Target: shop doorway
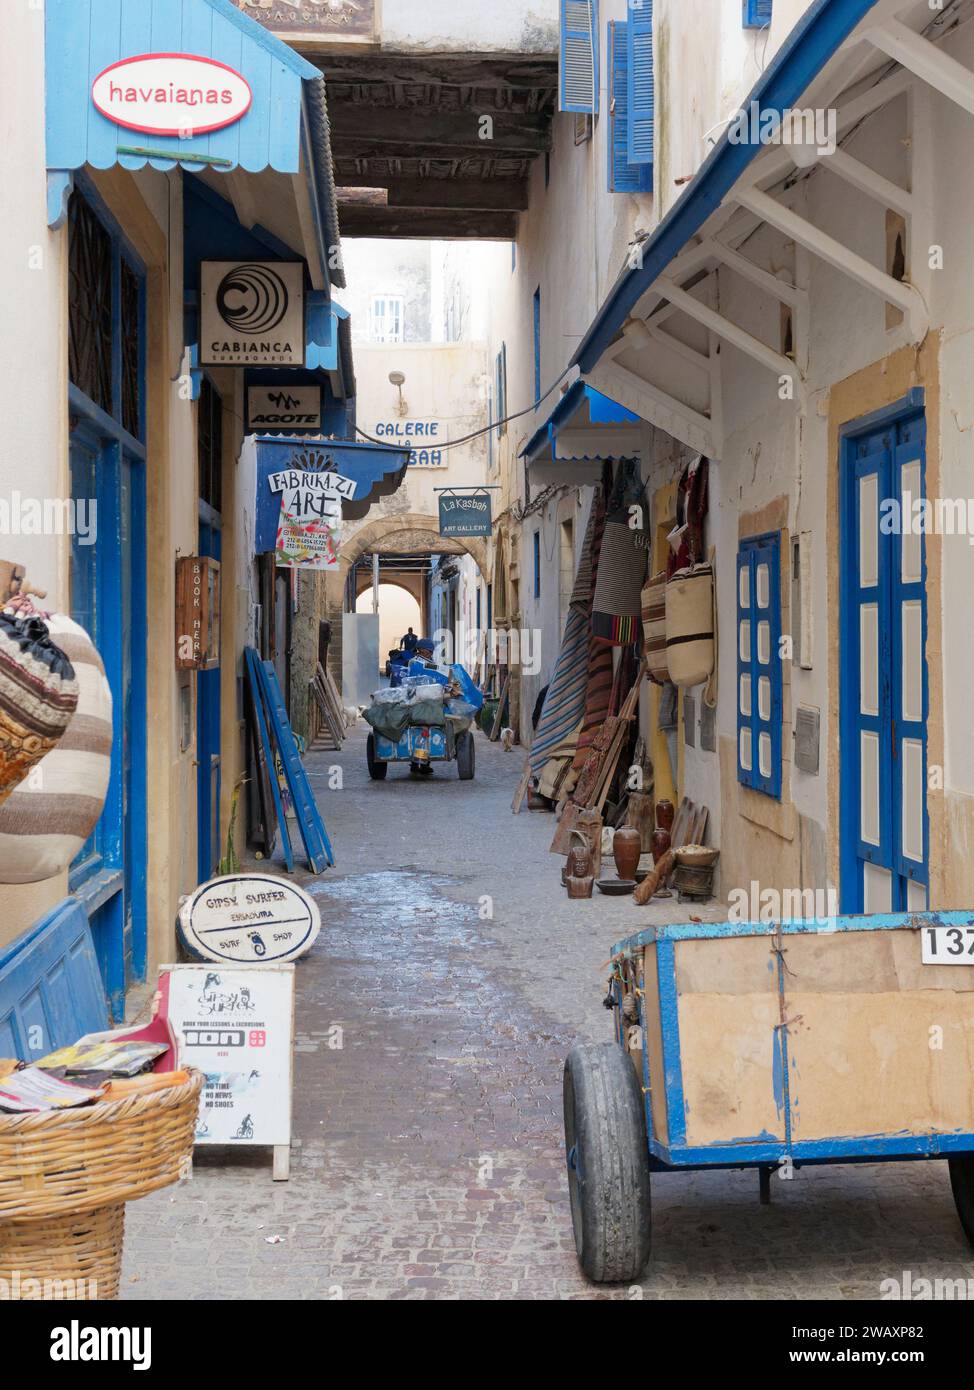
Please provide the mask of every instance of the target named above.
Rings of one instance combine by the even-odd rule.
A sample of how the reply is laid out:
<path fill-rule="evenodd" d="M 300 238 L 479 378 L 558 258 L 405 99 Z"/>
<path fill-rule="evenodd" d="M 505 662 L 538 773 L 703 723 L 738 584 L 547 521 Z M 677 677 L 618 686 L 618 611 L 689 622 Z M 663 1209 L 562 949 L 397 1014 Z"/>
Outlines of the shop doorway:
<path fill-rule="evenodd" d="M 113 699 L 113 744 L 108 792 L 100 820 L 70 868 L 69 888 L 86 906 L 112 1019 L 123 1017 L 127 985 L 146 976 L 146 645 L 145 414 L 145 271 L 104 209 L 91 196 L 76 190 L 69 205 L 69 459 L 72 500 L 76 511 L 83 506 L 96 525 L 89 535 L 73 530 L 69 571 L 70 611 L 91 637 L 102 658 Z"/>
<path fill-rule="evenodd" d="M 928 683 L 926 656 L 926 568 L 924 536 L 907 526 L 914 504 L 925 497 L 925 423 L 921 391 L 896 406 L 854 423 L 843 432 L 840 455 L 842 500 L 840 705 L 841 709 L 841 856 L 840 905 L 844 914 L 925 910 L 928 903 L 927 731 Z"/>
<path fill-rule="evenodd" d="M 220 831 L 221 777 L 221 673 L 218 661 L 197 673 L 197 797 L 198 819 L 198 881 L 203 882 L 217 874 L 221 854 Z M 207 377 L 203 379 L 198 407 L 199 514 L 199 555 L 220 561 L 222 552 L 222 463 L 223 443 L 221 398 Z"/>

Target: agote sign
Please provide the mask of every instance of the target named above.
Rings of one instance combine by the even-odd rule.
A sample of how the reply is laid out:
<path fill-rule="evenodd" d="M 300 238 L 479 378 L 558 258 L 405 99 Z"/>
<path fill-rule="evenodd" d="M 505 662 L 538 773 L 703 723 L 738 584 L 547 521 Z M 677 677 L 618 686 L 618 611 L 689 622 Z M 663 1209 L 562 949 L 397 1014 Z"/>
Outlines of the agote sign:
<path fill-rule="evenodd" d="M 246 114 L 252 104 L 252 90 L 246 79 L 234 69 L 212 58 L 184 53 L 150 53 L 122 59 L 102 71 L 93 81 L 91 92 L 93 104 L 110 121 L 124 128 L 159 136 L 180 136 L 190 138 L 234 124 Z"/>
<path fill-rule="evenodd" d="M 200 359 L 202 365 L 303 366 L 305 355 L 304 322 L 304 268 L 301 262 L 204 262 L 201 267 Z"/>

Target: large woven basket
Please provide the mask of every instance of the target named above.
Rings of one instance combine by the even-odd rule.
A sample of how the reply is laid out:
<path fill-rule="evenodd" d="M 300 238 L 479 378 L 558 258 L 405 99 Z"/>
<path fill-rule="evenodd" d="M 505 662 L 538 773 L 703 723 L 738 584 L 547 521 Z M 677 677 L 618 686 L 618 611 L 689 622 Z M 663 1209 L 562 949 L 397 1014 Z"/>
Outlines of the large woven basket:
<path fill-rule="evenodd" d="M 3 1265 L 7 1224 L 34 1223 L 45 1219 L 84 1214 L 140 1197 L 177 1181 L 184 1173 L 193 1148 L 202 1073 L 193 1071 L 185 1083 L 155 1092 L 72 1109 L 32 1114 L 0 1115 L 0 1261 Z"/>
<path fill-rule="evenodd" d="M 31 1300 L 98 1301 L 115 1299 L 118 1294 L 123 1248 L 125 1203 L 115 1203 L 81 1215 L 62 1216 L 31 1222 L 21 1222 L 0 1226 L 0 1285 L 11 1300 Z"/>

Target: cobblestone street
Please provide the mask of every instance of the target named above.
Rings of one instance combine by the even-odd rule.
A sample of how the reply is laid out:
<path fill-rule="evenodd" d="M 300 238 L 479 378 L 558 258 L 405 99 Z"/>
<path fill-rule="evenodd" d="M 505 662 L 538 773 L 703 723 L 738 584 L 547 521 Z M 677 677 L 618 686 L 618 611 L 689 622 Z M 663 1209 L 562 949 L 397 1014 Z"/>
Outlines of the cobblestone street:
<path fill-rule="evenodd" d="M 307 883 L 318 899 L 324 926 L 312 953 L 298 962 L 294 1134 L 290 1182 L 272 1184 L 269 1154 L 199 1150 L 194 1178 L 129 1207 L 122 1298 L 625 1299 L 633 1289 L 595 1289 L 579 1273 L 574 1256 L 562 1150 L 561 1077 L 564 1056 L 576 1037 L 607 1041 L 611 1024 L 601 1005 L 610 944 L 663 909 L 636 909 L 628 899 L 569 903 L 559 885 L 560 860 L 548 853 L 553 817 L 509 811 L 523 756 L 477 737 L 477 778 L 462 784 L 452 765 L 423 781 L 394 766 L 385 782 L 369 783 L 361 723 L 339 754 L 313 753 L 307 764 L 335 849 L 337 868 Z M 735 1172 L 654 1177 L 654 1253 L 638 1296 L 655 1299 L 876 1298 L 886 1277 L 974 1278 L 974 1265 L 957 1220 L 943 1165 L 918 1163 L 800 1170 L 793 1182 L 773 1182 L 773 1205 L 759 1206 L 757 1175 Z M 329 768 L 342 766 L 344 789 L 329 789 Z"/>

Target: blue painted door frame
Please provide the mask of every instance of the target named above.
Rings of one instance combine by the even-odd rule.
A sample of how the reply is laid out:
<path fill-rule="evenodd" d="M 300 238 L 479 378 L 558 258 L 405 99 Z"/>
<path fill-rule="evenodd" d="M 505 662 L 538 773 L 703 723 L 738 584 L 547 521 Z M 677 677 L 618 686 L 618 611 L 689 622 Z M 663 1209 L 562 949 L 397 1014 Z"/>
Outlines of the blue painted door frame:
<path fill-rule="evenodd" d="M 198 881 L 202 883 L 215 875 L 221 854 L 220 837 L 221 763 L 221 668 L 217 665 L 206 670 L 199 670 L 197 678 L 197 756 L 198 832 Z M 220 561 L 222 552 L 222 535 L 219 515 L 200 501 L 199 554 Z"/>
<path fill-rule="evenodd" d="M 82 544 L 77 529 L 72 539 L 70 578 L 72 616 L 87 629 L 102 658 L 113 699 L 113 740 L 110 776 L 105 806 L 97 827 L 72 864 L 69 877 L 70 889 L 86 907 L 112 1019 L 123 1018 L 126 988 L 132 981 L 145 979 L 147 956 L 146 878 L 146 619 L 145 372 L 145 276 L 143 267 L 90 187 L 79 177 L 80 192 L 110 235 L 112 247 L 112 409 L 107 413 L 72 383 L 69 388 L 71 490 L 74 501 L 96 506 L 94 544 Z M 123 258 L 137 277 L 139 305 L 138 378 L 138 438 L 122 425 L 121 267 Z"/>
<path fill-rule="evenodd" d="M 903 533 L 913 521 L 908 504 L 925 497 L 925 422 L 922 390 L 914 390 L 898 403 L 843 427 L 840 440 L 841 547 L 840 582 L 840 906 L 843 913 L 856 914 L 876 907 L 867 901 L 866 876 L 868 872 L 884 885 L 889 878 L 890 912 L 925 908 L 929 870 L 929 832 L 926 806 L 928 689 L 926 654 L 927 620 L 925 538 Z M 877 765 L 878 791 L 874 824 L 863 813 L 863 763 L 868 748 Z M 903 674 L 911 661 L 907 643 L 919 640 L 919 680 L 916 693 L 908 692 Z M 911 799 L 906 788 L 906 755 L 919 760 L 918 796 Z M 875 631 L 876 676 L 866 670 L 862 656 Z M 874 536 L 877 550 L 862 569 L 862 555 Z M 910 825 L 919 851 L 909 853 Z"/>

